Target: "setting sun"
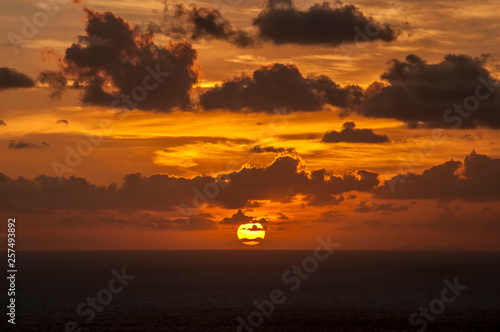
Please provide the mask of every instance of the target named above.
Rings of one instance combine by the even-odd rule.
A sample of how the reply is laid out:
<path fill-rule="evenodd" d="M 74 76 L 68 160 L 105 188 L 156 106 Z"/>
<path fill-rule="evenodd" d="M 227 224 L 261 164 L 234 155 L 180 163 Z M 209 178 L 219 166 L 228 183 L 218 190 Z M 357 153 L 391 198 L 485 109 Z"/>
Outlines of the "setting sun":
<path fill-rule="evenodd" d="M 263 227 L 260 223 L 247 223 L 239 226 L 237 233 L 238 238 L 243 244 L 248 245 L 256 245 L 260 243 L 264 239 L 265 235 L 265 231 Z"/>

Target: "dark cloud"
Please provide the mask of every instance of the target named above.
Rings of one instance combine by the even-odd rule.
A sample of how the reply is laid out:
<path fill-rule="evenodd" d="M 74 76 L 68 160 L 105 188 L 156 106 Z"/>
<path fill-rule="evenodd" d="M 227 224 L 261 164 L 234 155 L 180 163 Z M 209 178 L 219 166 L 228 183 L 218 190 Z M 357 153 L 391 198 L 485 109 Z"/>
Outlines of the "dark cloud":
<path fill-rule="evenodd" d="M 231 218 L 227 217 L 220 221 L 220 224 L 239 225 L 245 223 L 256 223 L 267 224 L 268 220 L 264 218 L 257 219 L 257 218 L 245 215 L 241 210 L 238 210 L 237 213 L 233 214 Z"/>
<path fill-rule="evenodd" d="M 197 52 L 187 43 L 175 43 L 171 42 L 164 46 L 154 44 L 154 32 L 143 33 L 137 28 L 133 28 L 124 19 L 109 12 L 100 13 L 89 9 L 84 9 L 87 15 L 86 36 L 79 36 L 79 42 L 71 45 L 66 51 L 64 57 L 60 62 L 61 66 L 60 72 L 43 72 L 40 79 L 50 84 L 54 90 L 53 95 L 57 96 L 65 86 L 63 79 L 70 78 L 75 80 L 75 86 L 82 90 L 82 104 L 127 108 L 135 108 L 143 110 L 154 110 L 166 112 L 176 108 L 187 108 L 191 106 L 190 94 L 191 88 L 198 80 L 198 73 L 195 63 Z"/>
<path fill-rule="evenodd" d="M 406 57 L 405 61 L 393 60 L 390 68 L 380 77 L 389 83 L 389 86 L 377 81 L 369 86 L 366 92 L 364 102 L 355 110 L 364 116 L 376 118 L 390 118 L 404 121 L 411 127 L 416 128 L 420 122 L 429 127 L 475 128 L 479 126 L 494 128 L 500 128 L 500 94 L 494 91 L 498 83 L 495 79 L 491 78 L 490 73 L 485 67 L 486 57 L 474 58 L 464 55 L 447 55 L 442 62 L 435 64 L 430 64 L 413 54 Z"/>
<path fill-rule="evenodd" d="M 60 124 L 64 124 L 68 125 L 70 123 L 66 120 L 63 119 L 59 120 L 55 123 Z"/>
<path fill-rule="evenodd" d="M 232 111 L 250 110 L 256 112 L 271 112 L 277 108 L 285 107 L 290 111 L 319 111 L 325 104 L 345 108 L 354 107 L 361 100 L 362 90 L 356 86 L 349 86 L 342 88 L 325 76 L 315 76 L 303 77 L 298 68 L 292 64 L 275 63 L 267 66 L 263 66 L 255 71 L 251 77 L 244 75 L 226 81 L 221 85 L 210 89 L 200 96 L 200 103 L 204 109 L 224 109 Z"/>
<path fill-rule="evenodd" d="M 375 196 L 382 198 L 405 199 L 424 199 L 428 198 L 441 199 L 460 199 L 480 201 L 496 201 L 500 200 L 500 159 L 493 159 L 485 155 L 478 154 L 474 151 L 466 157 L 463 164 L 459 161 L 452 160 L 426 170 L 421 175 L 411 174 L 400 175 L 384 183 L 385 184 L 375 190 Z"/>
<path fill-rule="evenodd" d="M 60 97 L 63 91 L 66 87 L 68 82 L 64 76 L 62 72 L 54 71 L 45 71 L 39 74 L 38 81 L 43 84 L 48 84 L 51 90 L 51 98 L 56 98 Z"/>
<path fill-rule="evenodd" d="M 45 142 L 41 142 L 40 144 L 36 143 L 34 143 L 26 142 L 22 140 L 11 140 L 9 143 L 8 148 L 11 149 L 28 149 L 39 148 L 50 147 L 48 146 L 50 145 Z"/>
<path fill-rule="evenodd" d="M 3 121 L 5 120 L 0 120 L 0 126 L 6 126 L 7 124 Z"/>
<path fill-rule="evenodd" d="M 410 208 L 406 205 L 401 205 L 386 203 L 379 204 L 375 203 L 370 204 L 372 205 L 367 205 L 365 201 L 363 201 L 358 204 L 357 208 L 354 209 L 354 211 L 363 213 L 376 212 L 397 212 L 406 211 Z"/>
<path fill-rule="evenodd" d="M 201 213 L 197 215 L 192 216 L 188 219 L 183 218 L 171 219 L 166 218 L 162 217 L 154 219 L 151 219 L 143 223 L 141 226 L 158 230 L 184 230 L 188 231 L 193 230 L 218 230 L 217 226 L 213 220 L 212 221 L 213 216 L 207 213 Z"/>
<path fill-rule="evenodd" d="M 274 202 L 289 202 L 298 195 L 303 195 L 305 200 L 314 205 L 331 205 L 338 204 L 340 194 L 352 190 L 370 192 L 379 182 L 377 173 L 361 170 L 354 172 L 347 172 L 340 177 L 323 170 L 309 172 L 304 169 L 304 162 L 297 156 L 282 156 L 275 159 L 270 165 L 262 167 L 244 167 L 239 171 L 228 174 L 222 174 L 217 177 L 201 176 L 186 178 L 160 174 L 145 177 L 138 173 L 125 175 L 122 185 L 97 186 L 82 178 L 71 177 L 66 179 L 57 177 L 39 176 L 32 180 L 22 178 L 12 179 L 0 173 L 0 210 L 23 212 L 30 210 L 49 211 L 55 209 L 79 210 L 114 209 L 174 211 L 180 208 L 189 213 L 189 207 L 199 208 L 205 204 L 240 210 L 254 200 L 268 200 Z"/>
<path fill-rule="evenodd" d="M 0 91 L 11 88 L 27 88 L 35 86 L 34 80 L 25 74 L 19 72 L 14 69 L 6 67 L 0 67 Z"/>
<path fill-rule="evenodd" d="M 281 153 L 285 152 L 292 153 L 296 153 L 296 150 L 293 148 L 286 148 L 270 146 L 263 146 L 257 145 L 253 147 L 247 152 L 254 153 L 264 153 L 268 152 L 273 153 Z"/>
<path fill-rule="evenodd" d="M 240 47 L 246 47 L 252 45 L 254 41 L 253 37 L 247 32 L 241 29 L 235 28 L 222 14 L 218 9 L 210 8 L 198 7 L 194 5 L 187 7 L 181 4 L 177 4 L 170 8 L 167 5 L 163 13 L 162 22 L 159 24 L 151 24 L 150 28 L 157 32 L 160 32 L 171 38 L 182 39 L 186 38 L 195 41 L 202 39 L 227 41 Z"/>
<path fill-rule="evenodd" d="M 245 47 L 258 45 L 262 42 L 269 41 L 275 44 L 290 44 L 336 46 L 345 43 L 370 42 L 380 40 L 388 42 L 395 40 L 399 33 L 398 29 L 387 24 L 381 24 L 364 14 L 356 7 L 352 5 L 345 5 L 338 1 L 332 6 L 325 2 L 315 4 L 305 11 L 299 9 L 294 6 L 291 0 L 268 0 L 265 6 L 253 21 L 253 30 L 245 30 L 234 27 L 222 14 L 218 9 L 202 7 L 192 5 L 188 7 L 178 4 L 171 7 L 165 5 L 161 22 L 159 24 L 151 23 L 149 29 L 162 33 L 171 38 L 197 41 L 201 39 L 226 41 L 240 47 Z"/>
<path fill-rule="evenodd" d="M 388 42 L 396 39 L 399 32 L 394 27 L 376 22 L 373 18 L 366 16 L 354 5 L 345 5 L 338 1 L 333 5 L 327 2 L 317 3 L 304 11 L 295 7 L 291 0 L 268 0 L 266 7 L 255 19 L 253 24 L 258 30 L 259 38 L 279 44 L 322 45 L 337 46 L 343 43 L 366 42 L 380 40 Z"/>
<path fill-rule="evenodd" d="M 356 129 L 354 122 L 347 122 L 343 124 L 343 129 L 339 132 L 332 130 L 325 133 L 322 139 L 322 142 L 332 143 L 333 142 L 363 143 L 384 143 L 390 141 L 386 135 L 380 135 L 376 134 L 370 129 Z"/>
<path fill-rule="evenodd" d="M 290 218 L 284 214 L 282 213 L 278 213 L 278 217 L 279 215 L 278 219 L 281 220 L 289 220 Z"/>
<path fill-rule="evenodd" d="M 231 218 L 227 217 L 223 219 L 220 223 L 221 224 L 226 224 L 237 225 L 245 223 L 249 223 L 253 221 L 254 218 L 250 216 L 246 216 L 241 210 L 238 210 L 237 213 L 233 214 Z"/>
<path fill-rule="evenodd" d="M 331 223 L 338 222 L 340 217 L 345 216 L 340 211 L 336 211 L 330 210 L 331 211 L 327 211 L 320 214 L 320 218 L 311 220 L 311 222 L 316 223 Z"/>

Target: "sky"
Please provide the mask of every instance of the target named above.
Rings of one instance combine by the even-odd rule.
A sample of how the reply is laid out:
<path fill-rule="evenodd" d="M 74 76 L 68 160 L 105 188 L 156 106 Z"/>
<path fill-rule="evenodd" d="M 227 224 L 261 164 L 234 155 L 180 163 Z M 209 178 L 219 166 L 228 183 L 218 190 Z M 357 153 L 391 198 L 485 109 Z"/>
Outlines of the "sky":
<path fill-rule="evenodd" d="M 311 249 L 319 236 L 329 236 L 345 250 L 381 250 L 416 249 L 500 251 L 500 151 L 500 115 L 498 31 L 498 1 L 383 1 L 327 2 L 276 0 L 152 1 L 17 1 L 2 5 L 0 33 L 0 218 L 16 218 L 19 250 L 264 249 Z M 265 239 L 257 246 L 244 246 L 235 235 L 239 224 L 260 222 L 266 231 Z"/>

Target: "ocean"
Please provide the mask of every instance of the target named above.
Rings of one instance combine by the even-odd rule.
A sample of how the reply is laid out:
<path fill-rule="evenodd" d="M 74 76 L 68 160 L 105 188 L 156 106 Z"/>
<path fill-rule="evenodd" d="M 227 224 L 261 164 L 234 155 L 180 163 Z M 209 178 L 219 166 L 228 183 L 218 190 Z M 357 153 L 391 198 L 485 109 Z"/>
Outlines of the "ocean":
<path fill-rule="evenodd" d="M 17 252 L 16 301 L 16 325 L 5 324 L 7 330 L 24 331 L 294 331 L 500 331 L 500 253 L 468 252 L 343 251 L 336 251 L 327 256 L 315 257 L 313 251 L 278 251 L 243 250 L 239 251 L 91 251 L 69 252 Z M 87 298 L 98 298 L 95 309 L 88 305 Z M 428 318 L 418 313 L 421 307 L 429 313 Z M 413 326 L 408 319 L 414 312 Z M 5 314 L 2 324 L 7 322 Z"/>

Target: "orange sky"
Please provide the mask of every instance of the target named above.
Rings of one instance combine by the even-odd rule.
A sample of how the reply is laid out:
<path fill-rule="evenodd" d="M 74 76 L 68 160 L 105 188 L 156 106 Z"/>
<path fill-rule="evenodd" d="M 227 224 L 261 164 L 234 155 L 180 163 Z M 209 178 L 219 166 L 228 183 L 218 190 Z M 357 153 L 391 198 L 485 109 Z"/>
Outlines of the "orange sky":
<path fill-rule="evenodd" d="M 375 80 L 396 86 L 399 82 L 380 78 L 383 73 L 397 74 L 391 58 L 409 64 L 408 55 L 415 54 L 426 62 L 423 71 L 439 66 L 444 83 L 454 84 L 454 70 L 444 58 L 447 54 L 466 55 L 472 59 L 488 54 L 486 62 L 475 62 L 473 69 L 498 77 L 498 12 L 500 5 L 495 1 L 404 1 L 388 4 L 382 1 L 357 1 L 353 3 L 365 16 L 401 29 L 396 40 L 334 45 L 276 44 L 264 39 L 256 45 L 240 48 L 226 41 L 203 38 L 196 40 L 175 39 L 167 34 L 156 33 L 154 45 L 189 42 L 198 55 L 192 67 L 199 79 L 188 91 L 192 106 L 165 110 L 133 109 L 123 114 L 108 106 L 81 104 L 81 89 L 67 89 L 59 98 L 51 99 L 49 85 L 36 80 L 40 72 L 61 70 L 73 81 L 76 67 L 81 73 L 89 68 L 64 62 L 64 54 L 85 32 L 88 18 L 82 10 L 83 5 L 67 4 L 16 52 L 5 37 L 11 32 L 21 34 L 23 19 L 43 10 L 43 6 L 29 3 L 10 3 L 2 14 L 0 58 L 2 67 L 12 68 L 33 78 L 36 82 L 33 87 L 0 89 L 0 134 L 1 171 L 12 182 L 0 183 L 0 197 L 6 202 L 0 206 L 0 217 L 18 219 L 19 250 L 167 249 L 252 249 L 241 244 L 235 236 L 239 221 L 221 222 L 241 211 L 251 222 L 266 218 L 267 237 L 256 249 L 310 249 L 318 236 L 328 234 L 344 249 L 375 249 L 390 250 L 409 245 L 418 246 L 458 247 L 470 250 L 499 250 L 500 212 L 498 185 L 500 175 L 493 173 L 500 160 L 497 113 L 488 113 L 496 99 L 488 99 L 469 119 L 477 118 L 479 125 L 454 129 L 434 123 L 429 128 L 423 115 L 417 128 L 408 128 L 404 121 L 406 109 L 394 109 L 401 115 L 385 116 L 367 112 L 386 112 L 372 99 L 359 111 L 347 111 L 341 106 L 326 102 L 313 111 L 294 110 L 292 104 L 277 104 L 280 115 L 247 109 L 229 110 L 221 106 L 211 110 L 198 103 L 199 96 L 244 73 L 251 76 L 253 72 L 276 63 L 296 65 L 305 82 L 313 82 L 320 75 L 326 75 L 340 87 L 354 84 L 364 91 Z M 157 206 L 126 204 L 110 190 L 110 203 L 83 204 L 90 196 L 78 197 L 79 188 L 40 189 L 40 183 L 32 185 L 42 194 L 15 196 L 23 185 L 13 180 L 23 177 L 31 182 L 38 175 L 82 178 L 96 186 L 122 185 L 124 175 L 141 172 L 144 180 L 157 173 L 194 183 L 197 176 L 214 177 L 232 172 L 238 179 L 197 210 L 201 220 L 185 225 L 176 221 L 183 216 L 176 202 L 176 192 L 165 192 L 151 180 Z M 467 155 L 479 169 L 462 166 L 455 170 L 457 186 L 474 186 L 468 191 L 442 194 L 439 181 L 446 185 L 445 175 L 430 176 L 413 186 L 407 183 L 410 194 L 383 194 L 385 180 L 407 172 L 418 174 L 452 159 L 463 163 Z M 163 7 L 158 1 L 86 1 L 85 5 L 99 13 L 107 11 L 144 31 L 150 22 L 160 22 Z M 179 2 L 218 9 L 233 26 L 253 33 L 252 20 L 263 10 L 264 2 L 243 0 L 239 6 L 224 6 L 212 1 Z M 355 128 L 371 130 L 370 137 L 387 135 L 388 142 L 324 142 L 323 135 L 329 131 L 341 132 L 345 122 L 355 122 Z M 474 91 L 453 97 L 445 96 L 448 87 L 437 84 L 422 107 L 422 115 L 431 107 L 444 111 Z M 68 150 L 75 151 L 88 141 L 92 150 L 63 173 L 56 173 L 54 163 L 67 165 Z M 367 170 L 377 174 L 379 183 L 365 190 L 352 186 L 344 176 L 353 172 L 361 187 L 363 180 L 357 170 Z M 405 81 L 406 92 L 417 96 L 436 80 L 424 74 L 413 79 L 427 79 L 423 84 Z M 288 171 L 279 158 L 299 165 L 289 173 L 301 177 L 295 185 L 283 175 L 275 188 L 268 184 Z M 335 176 L 346 182 L 318 187 L 314 181 L 314 171 L 326 170 L 323 181 Z M 77 202 L 51 204 L 52 190 L 61 190 L 69 196 L 76 195 Z M 315 1 L 294 1 L 295 8 L 305 12 Z M 314 203 L 314 199 L 324 198 L 324 189 L 331 202 Z M 478 178 L 480 174 L 494 174 L 490 182 Z M 117 92 L 120 88 L 107 81 L 106 89 Z M 56 56 L 43 57 L 50 48 Z M 16 142 L 29 143 L 23 147 L 13 147 Z M 104 75 L 102 67 L 91 75 Z M 245 204 L 233 203 L 240 195 Z M 396 93 L 391 102 L 398 106 Z M 254 152 L 257 146 L 267 151 Z M 139 193 L 134 202 L 142 201 Z"/>

